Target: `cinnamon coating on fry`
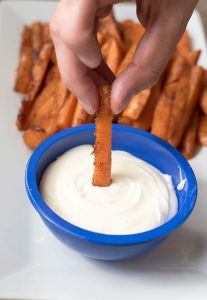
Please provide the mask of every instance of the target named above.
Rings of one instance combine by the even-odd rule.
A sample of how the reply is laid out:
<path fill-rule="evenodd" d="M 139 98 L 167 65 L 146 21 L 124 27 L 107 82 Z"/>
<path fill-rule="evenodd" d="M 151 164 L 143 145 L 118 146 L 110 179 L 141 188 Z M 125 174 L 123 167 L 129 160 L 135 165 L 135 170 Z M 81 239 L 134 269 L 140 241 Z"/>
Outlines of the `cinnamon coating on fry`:
<path fill-rule="evenodd" d="M 109 186 L 111 183 L 111 159 L 112 137 L 112 113 L 110 103 L 110 87 L 106 85 L 99 88 L 100 98 L 100 104 L 96 120 L 95 121 L 96 125 L 95 136 L 94 155 L 95 157 L 94 164 L 93 185 L 103 187 Z"/>

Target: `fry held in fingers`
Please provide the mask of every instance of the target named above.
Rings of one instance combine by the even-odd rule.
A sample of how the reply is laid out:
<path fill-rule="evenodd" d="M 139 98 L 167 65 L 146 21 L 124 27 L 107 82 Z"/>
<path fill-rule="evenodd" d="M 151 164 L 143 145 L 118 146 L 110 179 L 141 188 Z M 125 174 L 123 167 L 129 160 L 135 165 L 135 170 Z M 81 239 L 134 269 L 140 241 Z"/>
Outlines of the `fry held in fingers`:
<path fill-rule="evenodd" d="M 99 88 L 100 98 L 100 104 L 96 120 L 95 119 L 96 126 L 95 135 L 94 156 L 95 156 L 94 163 L 93 186 L 105 187 L 111 185 L 111 161 L 112 139 L 112 114 L 110 102 L 110 87 L 106 85 Z"/>

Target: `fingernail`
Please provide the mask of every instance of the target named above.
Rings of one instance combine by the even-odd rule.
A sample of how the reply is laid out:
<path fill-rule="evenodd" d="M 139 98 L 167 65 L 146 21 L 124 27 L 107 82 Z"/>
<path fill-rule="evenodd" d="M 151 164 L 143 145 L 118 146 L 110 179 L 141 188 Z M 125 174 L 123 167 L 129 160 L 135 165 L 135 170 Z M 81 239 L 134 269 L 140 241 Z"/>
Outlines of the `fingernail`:
<path fill-rule="evenodd" d="M 97 56 L 92 57 L 94 58 L 92 59 L 82 55 L 78 55 L 79 59 L 81 60 L 83 64 L 92 69 L 96 68 L 100 65 L 101 61 L 101 57 L 99 56 L 95 57 Z"/>
<path fill-rule="evenodd" d="M 95 114 L 97 110 L 96 107 L 92 107 L 84 103 L 84 105 L 81 101 L 81 104 L 84 109 L 87 113 L 91 115 Z"/>

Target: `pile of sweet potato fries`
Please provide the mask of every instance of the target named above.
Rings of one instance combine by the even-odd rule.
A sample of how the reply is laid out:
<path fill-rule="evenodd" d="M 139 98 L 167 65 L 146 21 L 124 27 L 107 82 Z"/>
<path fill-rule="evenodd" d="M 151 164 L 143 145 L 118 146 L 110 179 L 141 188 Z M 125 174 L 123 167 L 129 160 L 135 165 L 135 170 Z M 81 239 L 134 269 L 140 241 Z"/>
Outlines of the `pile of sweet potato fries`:
<path fill-rule="evenodd" d="M 207 71 L 196 65 L 201 51 L 192 51 L 190 38 L 187 32 L 185 32 L 159 81 L 153 88 L 146 90 L 134 96 L 126 108 L 113 122 L 131 126 L 149 131 L 167 141 L 180 150 L 183 155 L 188 159 L 194 156 L 196 144 L 207 146 Z M 46 138 L 63 129 L 74 126 L 94 122 L 95 116 L 88 115 L 81 106 L 74 95 L 68 91 L 60 77 L 53 45 L 50 35 L 48 25 L 37 22 L 25 27 L 23 31 L 19 63 L 14 90 L 25 95 L 24 96 L 16 123 L 18 129 L 24 131 L 23 135 L 24 141 L 30 148 L 34 149 Z M 119 23 L 112 15 L 104 19 L 100 20 L 98 33 L 97 37 L 102 50 L 103 57 L 115 75 L 119 75 L 131 61 L 138 43 L 144 32 L 142 26 L 129 20 Z"/>

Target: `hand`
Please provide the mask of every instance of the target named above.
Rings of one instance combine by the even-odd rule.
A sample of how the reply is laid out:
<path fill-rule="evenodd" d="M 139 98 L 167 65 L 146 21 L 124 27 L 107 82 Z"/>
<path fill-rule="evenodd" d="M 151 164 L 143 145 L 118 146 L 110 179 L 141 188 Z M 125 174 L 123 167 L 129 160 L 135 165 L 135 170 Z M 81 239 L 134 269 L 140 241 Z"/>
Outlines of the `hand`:
<path fill-rule="evenodd" d="M 112 85 L 111 103 L 114 113 L 118 113 L 122 111 L 132 96 L 144 89 L 149 88 L 155 84 L 158 80 L 177 43 L 181 37 L 186 27 L 188 21 L 198 1 L 199 0 L 137 0 L 137 15 L 139 20 L 146 30 L 144 35 L 137 47 L 132 63 L 123 71 L 116 80 L 115 77 L 102 59 L 101 52 L 96 37 L 97 18 L 107 16 L 110 12 L 113 4 L 122 1 L 104 0 L 61 0 L 53 17 L 50 28 L 56 51 L 58 63 L 63 80 L 67 86 L 78 98 L 81 103 L 88 113 L 92 114 L 97 110 L 99 99 L 97 85 L 108 82 Z"/>

